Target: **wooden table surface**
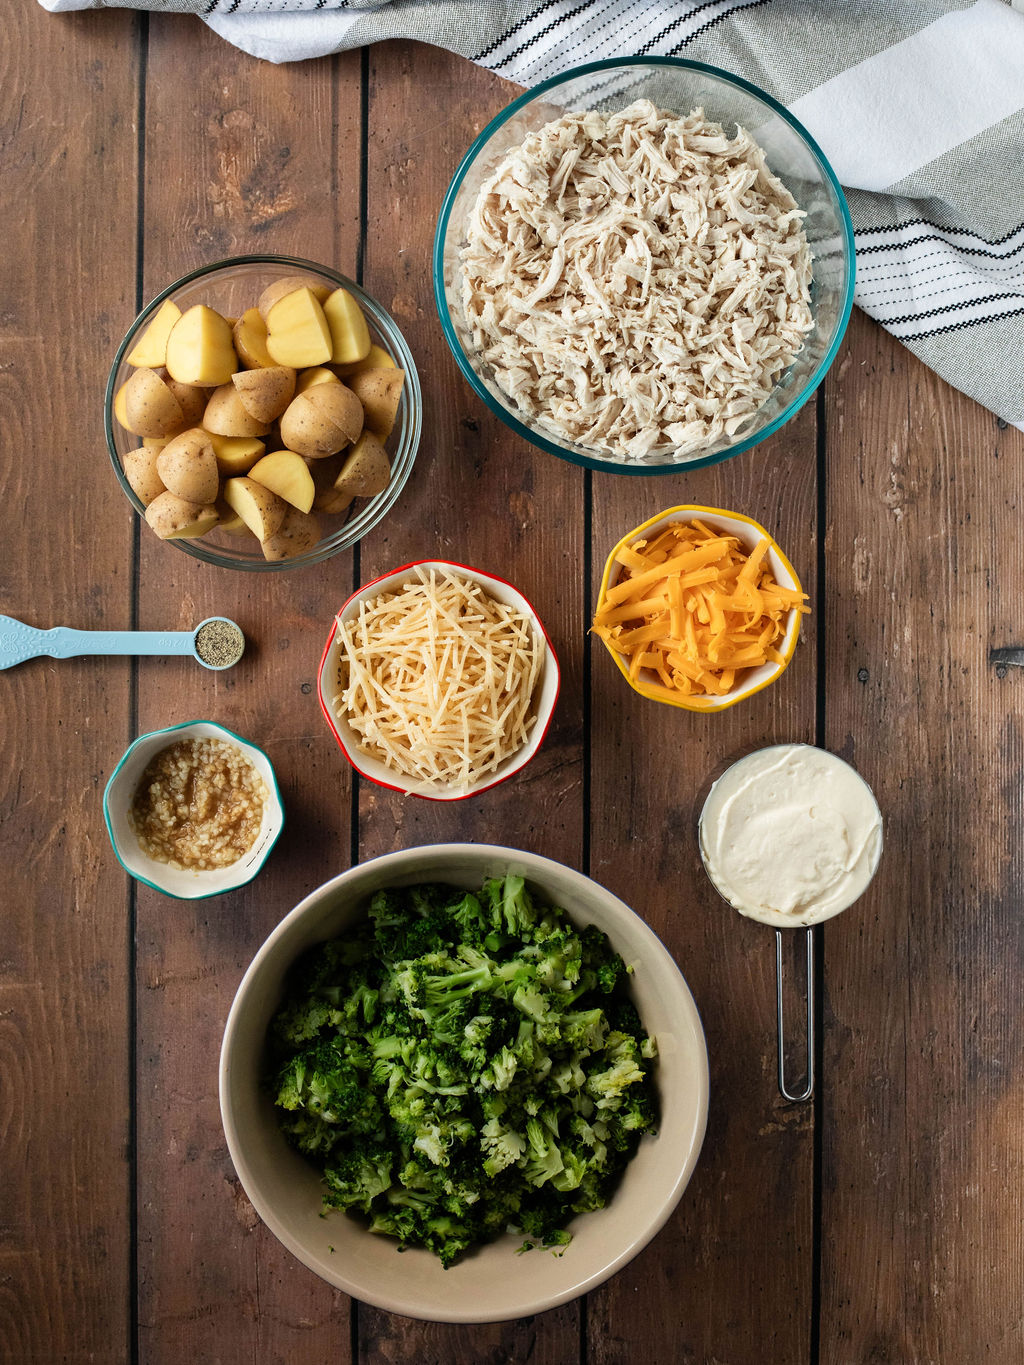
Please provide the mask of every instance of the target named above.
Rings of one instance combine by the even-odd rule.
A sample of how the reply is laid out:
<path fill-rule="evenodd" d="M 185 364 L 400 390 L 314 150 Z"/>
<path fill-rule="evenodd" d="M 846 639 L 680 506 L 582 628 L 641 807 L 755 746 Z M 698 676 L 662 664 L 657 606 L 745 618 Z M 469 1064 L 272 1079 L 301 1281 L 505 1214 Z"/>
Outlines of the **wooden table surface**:
<path fill-rule="evenodd" d="M 251 644 L 242 665 L 220 677 L 182 660 L 35 660 L 1 676 L 0 812 L 5 859 L 0 964 L 0 1361 L 7 1365 L 126 1361 L 575 1365 L 1015 1363 L 1024 1360 L 1024 926 L 1021 861 L 1024 670 L 996 671 L 989 648 L 1024 644 L 1021 607 L 1024 438 L 948 387 L 859 313 L 817 398 L 775 439 L 718 468 L 645 479 L 585 473 L 525 445 L 492 418 L 458 375 L 434 315 L 428 258 L 439 199 L 468 142 L 514 93 L 503 81 L 430 47 L 402 43 L 280 69 L 248 59 L 189 18 L 109 12 L 54 18 L 27 0 L 6 10 L 1 48 L 0 453 L 6 498 L 0 610 L 43 627 L 182 629 L 215 612 L 239 620 Z M 296 1262 L 255 1217 L 227 1156 L 218 1113 L 216 1058 L 231 997 L 255 949 L 288 909 L 329 876 L 383 851 L 455 838 L 531 848 L 587 872 L 635 906 L 674 952 L 701 1009 L 711 1060 L 711 1113 L 702 1159 L 675 1215 L 647 1250 L 590 1297 L 527 1321 L 473 1328 L 418 1324 L 348 1300 Z M 392 312 L 416 355 L 425 394 L 424 436 L 413 474 L 389 519 L 352 554 L 273 579 L 209 568 L 144 533 L 113 479 L 100 425 L 104 384 L 112 354 L 139 306 L 180 273 L 249 250 L 301 254 L 352 274 Z M 552 733 L 528 773 L 469 803 L 431 805 L 354 782 L 318 711 L 314 679 L 329 618 L 354 585 L 407 560 L 441 554 L 508 574 L 537 604 L 562 659 L 564 684 Z M 775 1087 L 773 935 L 717 904 L 699 866 L 692 825 L 697 790 L 721 761 L 775 741 L 814 741 L 852 761 L 874 787 L 886 818 L 887 852 L 870 893 L 820 934 L 820 1083 L 812 1105 L 784 1104 Z M 794 663 L 780 683 L 726 714 L 706 719 L 636 698 L 586 632 L 604 554 L 625 530 L 662 508 L 689 500 L 741 510 L 771 527 L 803 576 L 814 607 Z M 214 717 L 265 746 L 279 772 L 289 823 L 262 876 L 243 892 L 181 904 L 128 881 L 111 854 L 100 811 L 104 781 L 137 733 L 197 717 Z"/>

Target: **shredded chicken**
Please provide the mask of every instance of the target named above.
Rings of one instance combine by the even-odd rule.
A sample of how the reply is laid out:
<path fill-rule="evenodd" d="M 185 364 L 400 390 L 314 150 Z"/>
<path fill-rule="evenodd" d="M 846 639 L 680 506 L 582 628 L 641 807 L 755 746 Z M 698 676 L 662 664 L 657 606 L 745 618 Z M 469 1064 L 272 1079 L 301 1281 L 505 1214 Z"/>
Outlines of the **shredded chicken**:
<path fill-rule="evenodd" d="M 648 462 L 694 458 L 712 443 L 734 437 L 762 406 L 813 326 L 810 305 L 811 255 L 797 204 L 786 188 L 767 168 L 763 151 L 742 128 L 731 139 L 698 108 L 682 119 L 642 100 L 615 114 L 574 113 L 549 124 L 510 151 L 483 184 L 469 221 L 462 256 L 462 299 L 471 341 L 503 390 L 532 423 L 546 433 L 617 461 Z"/>

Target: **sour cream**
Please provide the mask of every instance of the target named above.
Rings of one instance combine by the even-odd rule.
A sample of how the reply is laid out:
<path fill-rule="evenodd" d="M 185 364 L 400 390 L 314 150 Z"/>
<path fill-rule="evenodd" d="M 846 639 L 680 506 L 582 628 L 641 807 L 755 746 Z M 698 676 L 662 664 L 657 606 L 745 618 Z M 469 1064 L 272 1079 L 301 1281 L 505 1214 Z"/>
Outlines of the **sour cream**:
<path fill-rule="evenodd" d="M 846 909 L 863 893 L 874 875 L 882 850 L 882 817 L 870 787 L 852 767 L 826 750 L 795 743 L 762 749 L 733 764 L 713 786 L 702 809 L 699 825 L 700 847 L 705 869 L 721 896 L 743 914 L 776 927 L 802 927 L 823 921 Z"/>

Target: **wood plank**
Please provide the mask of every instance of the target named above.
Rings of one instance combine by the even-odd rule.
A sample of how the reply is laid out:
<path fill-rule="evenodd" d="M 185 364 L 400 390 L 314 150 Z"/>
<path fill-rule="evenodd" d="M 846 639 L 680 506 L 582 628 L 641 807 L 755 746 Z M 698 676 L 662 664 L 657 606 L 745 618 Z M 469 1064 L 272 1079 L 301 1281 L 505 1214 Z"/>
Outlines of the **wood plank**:
<path fill-rule="evenodd" d="M 370 57 L 367 242 L 365 285 L 395 316 L 414 352 L 424 389 L 424 437 L 410 481 L 389 519 L 361 543 L 361 581 L 411 560 L 439 555 L 507 577 L 534 603 L 555 644 L 564 675 L 556 720 L 539 755 L 523 774 L 479 797 L 457 804 L 406 799 L 361 781 L 359 793 L 360 858 L 397 848 L 444 841 L 488 842 L 537 851 L 578 868 L 582 850 L 581 726 L 582 480 L 580 472 L 522 444 L 490 415 L 461 378 L 443 340 L 432 303 L 430 254 L 440 201 L 463 152 L 483 125 L 514 97 L 514 87 L 437 48 L 393 43 L 374 47 Z M 578 1358 L 578 1307 L 570 1305 L 530 1320 L 472 1329 L 412 1322 L 366 1307 L 359 1308 L 359 1360 L 378 1362 L 516 1360 L 565 1365 Z M 444 109 L 444 119 L 424 120 L 423 109 Z"/>
<path fill-rule="evenodd" d="M 0 816 L 5 842 L 2 951 L 0 955 L 0 1225 L 0 1358 L 26 1365 L 90 1359 L 102 1365 L 127 1359 L 130 1331 L 128 956 L 125 885 L 105 835 L 101 805 L 103 784 L 126 744 L 130 667 L 122 661 L 36 659 L 1 674 Z M 0 276 L 0 475 L 9 507 L 0 572 L 0 610 L 38 627 L 123 628 L 130 624 L 131 531 L 106 455 L 102 421 L 103 393 L 122 315 L 132 313 L 136 144 L 133 117 L 138 75 L 138 21 L 130 15 L 54 18 L 33 3 L 6 12 L 0 55 L 0 174 L 6 210 Z M 83 232 L 81 203 L 68 188 L 102 181 L 124 195 L 117 210 L 92 213 Z M 64 96 L 70 89 L 84 92 L 75 118 L 68 118 Z"/>
<path fill-rule="evenodd" d="M 821 1361 L 833 1363 L 1019 1360 L 1024 1353 L 1020 1287 L 1024 1280 L 1024 1172 L 1019 1139 L 1024 1100 L 1024 1025 L 1020 1010 L 1024 885 L 1020 858 L 1023 674 L 1013 669 L 1001 680 L 986 659 L 990 646 L 1022 645 L 1020 508 L 1024 505 L 1024 438 L 945 385 L 877 327 L 857 315 L 847 358 L 828 383 L 828 560 L 830 567 L 826 722 L 829 745 L 856 765 L 875 789 L 886 821 L 886 848 L 878 876 L 863 901 L 826 930 L 827 998 Z"/>
<path fill-rule="evenodd" d="M 729 762 L 766 743 L 814 740 L 816 631 L 813 615 L 805 624 L 796 657 L 785 675 L 765 691 L 716 716 L 701 716 L 641 698 L 628 688 L 600 643 L 592 640 L 591 875 L 623 898 L 657 931 L 677 960 L 701 1011 L 711 1060 L 711 1110 L 702 1159 L 675 1215 L 652 1245 L 591 1298 L 588 1322 L 589 1359 L 595 1365 L 622 1365 L 639 1360 L 687 1362 L 727 1361 L 732 1365 L 807 1360 L 810 1346 L 813 1159 L 813 1108 L 787 1105 L 778 1096 L 775 1077 L 774 940 L 771 931 L 730 911 L 715 895 L 700 865 L 694 827 L 708 783 Z M 815 575 L 816 422 L 813 402 L 780 435 L 719 467 L 649 478 L 594 474 L 592 601 L 596 595 L 606 555 L 622 535 L 651 516 L 678 504 L 693 503 L 737 511 L 757 519 L 777 537 L 814 602 Z"/>
<path fill-rule="evenodd" d="M 145 1361 L 287 1359 L 291 1365 L 349 1358 L 349 1301 L 303 1268 L 257 1220 L 236 1179 L 222 1136 L 217 1099 L 217 1060 L 222 1030 L 235 988 L 258 945 L 281 916 L 314 887 L 348 864 L 351 786 L 335 757 L 316 702 L 316 670 L 329 623 L 332 584 L 350 581 L 351 556 L 271 578 L 208 567 L 153 539 L 144 528 L 140 549 L 140 626 L 188 626 L 210 614 L 226 614 L 241 623 L 250 644 L 242 664 L 224 676 L 175 662 L 139 668 L 138 730 L 201 717 L 215 718 L 264 747 L 275 766 L 286 806 L 286 832 L 257 881 L 242 891 L 206 902 L 177 905 L 143 889 L 138 900 L 138 980 L 140 1287 L 140 1348 Z M 147 87 L 145 290 L 148 297 L 185 270 L 230 255 L 263 250 L 303 256 L 352 272 L 358 255 L 359 176 L 336 176 L 341 148 L 359 144 L 360 70 L 358 53 L 335 61 L 276 67 L 247 58 L 190 20 L 152 17 Z"/>

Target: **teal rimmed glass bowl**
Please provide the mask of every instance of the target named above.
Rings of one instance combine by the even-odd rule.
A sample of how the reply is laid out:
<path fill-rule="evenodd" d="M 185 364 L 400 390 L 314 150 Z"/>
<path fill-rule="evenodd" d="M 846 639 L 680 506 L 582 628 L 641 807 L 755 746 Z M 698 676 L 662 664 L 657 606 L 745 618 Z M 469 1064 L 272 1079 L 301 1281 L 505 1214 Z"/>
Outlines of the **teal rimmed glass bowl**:
<path fill-rule="evenodd" d="M 284 560 L 268 561 L 253 537 L 242 538 L 214 529 L 201 538 L 169 540 L 165 542 L 206 563 L 221 567 L 265 573 L 277 573 L 316 564 L 352 547 L 387 515 L 411 473 L 421 436 L 422 400 L 416 365 L 402 333 L 385 309 L 356 283 L 328 267 L 301 258 L 275 255 L 249 255 L 226 259 L 195 270 L 162 290 L 137 317 L 117 351 L 108 380 L 105 398 L 105 430 L 112 466 L 125 495 L 141 517 L 146 509 L 125 478 L 123 456 L 140 444 L 140 438 L 126 431 L 114 418 L 114 401 L 119 390 L 133 372 L 125 359 L 162 303 L 169 298 L 183 311 L 202 302 L 233 318 L 255 305 L 262 291 L 275 280 L 298 274 L 312 277 L 330 289 L 345 288 L 357 300 L 367 320 L 371 341 L 385 350 L 406 375 L 394 429 L 386 444 L 391 463 L 391 478 L 383 492 L 369 499 L 357 499 L 344 516 L 318 514 L 323 538 L 307 552 Z"/>
<path fill-rule="evenodd" d="M 539 84 L 514 101 L 481 132 L 464 157 L 444 198 L 435 238 L 433 268 L 435 299 L 444 335 L 463 374 L 491 411 L 522 437 L 551 454 L 589 469 L 644 475 L 662 474 L 714 464 L 742 453 L 779 430 L 811 396 L 834 359 L 851 313 L 854 284 L 854 244 L 852 224 L 843 192 L 824 155 L 806 129 L 777 101 L 742 78 L 701 63 L 670 57 L 633 57 L 586 64 Z M 612 112 L 642 98 L 683 116 L 700 106 L 709 120 L 723 124 L 729 134 L 741 125 L 762 145 L 771 170 L 784 182 L 806 215 L 804 224 L 813 255 L 812 310 L 815 325 L 798 356 L 778 380 L 769 399 L 740 433 L 678 458 L 662 455 L 642 461 L 617 459 L 581 445 L 562 442 L 541 429 L 504 394 L 473 345 L 464 322 L 460 296 L 460 252 L 465 242 L 464 227 L 482 184 L 508 150 L 565 113 L 592 110 Z"/>

